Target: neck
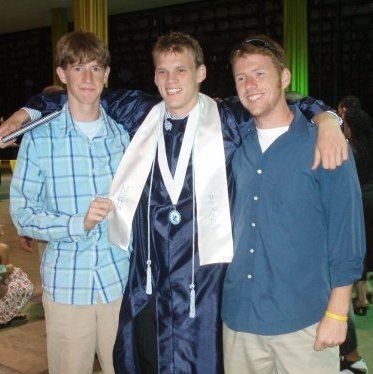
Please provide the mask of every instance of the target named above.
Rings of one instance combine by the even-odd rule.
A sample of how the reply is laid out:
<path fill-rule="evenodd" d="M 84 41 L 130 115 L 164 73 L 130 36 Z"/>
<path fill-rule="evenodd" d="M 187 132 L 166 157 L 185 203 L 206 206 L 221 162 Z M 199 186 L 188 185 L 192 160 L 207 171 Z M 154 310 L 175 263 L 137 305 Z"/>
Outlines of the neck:
<path fill-rule="evenodd" d="M 186 106 L 182 108 L 177 108 L 177 109 L 170 107 L 172 108 L 167 107 L 167 102 L 166 105 L 166 111 L 169 116 L 174 119 L 182 119 L 188 116 L 190 112 L 194 109 L 198 102 L 199 97 L 197 95 L 194 100 Z"/>
<path fill-rule="evenodd" d="M 167 118 L 176 119 L 181 119 L 179 120 L 183 119 L 189 115 L 190 111 L 183 115 L 178 114 L 174 114 L 168 111 L 166 107 L 166 116 Z"/>
<path fill-rule="evenodd" d="M 93 105 L 91 104 L 77 104 L 68 100 L 69 105 L 69 109 L 71 114 L 74 119 L 75 120 L 79 122 L 91 122 L 96 120 L 99 119 L 100 115 L 100 108 L 99 103 Z"/>
<path fill-rule="evenodd" d="M 266 129 L 277 128 L 286 126 L 290 125 L 294 117 L 293 113 L 290 109 L 285 101 L 268 112 L 260 116 L 253 116 L 257 127 L 261 129 Z"/>

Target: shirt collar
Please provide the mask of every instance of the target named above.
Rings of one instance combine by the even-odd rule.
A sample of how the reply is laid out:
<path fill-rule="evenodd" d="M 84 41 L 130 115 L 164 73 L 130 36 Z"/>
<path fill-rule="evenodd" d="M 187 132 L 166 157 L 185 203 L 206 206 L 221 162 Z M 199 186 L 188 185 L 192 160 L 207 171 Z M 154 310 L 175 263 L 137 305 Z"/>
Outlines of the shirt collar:
<path fill-rule="evenodd" d="M 107 137 L 111 138 L 115 137 L 118 132 L 117 126 L 115 122 L 108 116 L 106 112 L 100 104 L 100 111 L 102 116 L 103 122 L 103 127 L 101 135 L 98 137 Z M 63 107 L 62 112 L 65 116 L 65 121 L 61 121 L 61 126 L 64 126 L 63 131 L 65 136 L 71 133 L 76 131 L 73 121 L 68 109 L 68 103 L 65 103 Z"/>
<path fill-rule="evenodd" d="M 302 133 L 307 131 L 308 126 L 305 126 L 305 124 L 310 124 L 310 123 L 300 110 L 298 106 L 296 104 L 293 104 L 289 105 L 290 110 L 294 113 L 294 116 L 292 121 L 290 125 L 288 133 Z M 251 116 L 248 122 L 248 127 L 246 131 L 249 133 L 256 133 L 256 127 L 255 122 L 253 117 Z"/>

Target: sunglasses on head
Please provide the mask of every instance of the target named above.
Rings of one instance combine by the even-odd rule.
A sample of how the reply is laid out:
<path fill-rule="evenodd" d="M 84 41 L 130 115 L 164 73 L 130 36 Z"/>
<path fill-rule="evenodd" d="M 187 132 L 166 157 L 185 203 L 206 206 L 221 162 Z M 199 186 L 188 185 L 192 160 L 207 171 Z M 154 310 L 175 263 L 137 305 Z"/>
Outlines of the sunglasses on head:
<path fill-rule="evenodd" d="M 278 52 L 273 44 L 271 44 L 271 43 L 261 39 L 253 38 L 254 39 L 249 39 L 245 40 L 239 44 L 239 46 L 232 51 L 231 55 L 233 55 L 238 52 L 242 50 L 244 46 L 249 44 L 254 46 L 257 47 L 261 47 L 269 50 L 275 57 L 280 63 L 281 67 L 284 67 Z"/>

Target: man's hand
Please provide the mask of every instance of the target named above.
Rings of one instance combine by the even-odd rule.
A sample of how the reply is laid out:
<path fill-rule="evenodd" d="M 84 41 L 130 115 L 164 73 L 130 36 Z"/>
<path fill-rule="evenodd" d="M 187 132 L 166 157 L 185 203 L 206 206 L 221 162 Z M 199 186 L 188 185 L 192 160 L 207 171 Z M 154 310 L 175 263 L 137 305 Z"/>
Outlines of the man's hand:
<path fill-rule="evenodd" d="M 97 224 L 101 222 L 106 218 L 108 213 L 114 208 L 114 204 L 112 200 L 102 197 L 96 197 L 91 203 L 88 211 L 84 219 L 84 228 L 86 232 L 94 228 Z"/>
<path fill-rule="evenodd" d="M 19 243 L 20 249 L 26 252 L 30 252 L 29 253 L 33 252 L 33 239 L 29 237 L 25 236 L 20 236 L 19 239 Z"/>
<path fill-rule="evenodd" d="M 15 143 L 16 140 L 14 139 L 8 142 L 4 143 L 1 139 L 5 136 L 17 130 L 26 122 L 30 120 L 30 118 L 28 114 L 25 110 L 21 109 L 17 111 L 13 114 L 13 115 L 3 122 L 0 127 L 0 148 L 5 148 Z"/>
<path fill-rule="evenodd" d="M 315 171 L 321 162 L 324 169 L 334 169 L 337 167 L 342 165 L 342 162 L 348 160 L 348 144 L 337 120 L 334 115 L 326 112 L 323 112 L 316 115 L 312 120 L 318 125 L 318 134 L 317 143 L 315 151 L 315 156 L 314 163 L 311 168 Z"/>
<path fill-rule="evenodd" d="M 347 322 L 337 320 L 324 316 L 317 327 L 316 338 L 314 346 L 314 351 L 321 351 L 329 347 L 337 346 L 341 344 L 345 341 L 346 337 L 347 329 Z"/>

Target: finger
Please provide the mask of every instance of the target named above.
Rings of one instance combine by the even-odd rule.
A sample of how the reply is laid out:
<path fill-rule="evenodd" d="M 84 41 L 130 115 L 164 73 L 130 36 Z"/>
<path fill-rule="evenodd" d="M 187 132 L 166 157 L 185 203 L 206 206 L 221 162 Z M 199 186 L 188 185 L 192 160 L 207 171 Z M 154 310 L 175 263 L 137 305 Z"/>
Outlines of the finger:
<path fill-rule="evenodd" d="M 106 202 L 101 202 L 99 206 L 96 207 L 97 211 L 100 211 L 101 213 L 106 215 L 107 214 L 114 208 L 114 203 L 111 201 L 104 201 Z"/>
<path fill-rule="evenodd" d="M 101 202 L 101 203 L 105 204 L 105 208 L 109 210 L 112 210 L 114 207 L 114 203 L 110 198 L 99 196 L 100 197 L 96 197 L 97 201 Z"/>
<path fill-rule="evenodd" d="M 316 170 L 319 165 L 320 165 L 321 157 L 320 151 L 316 148 L 315 151 L 314 162 L 312 166 L 312 170 Z"/>
<path fill-rule="evenodd" d="M 100 206 L 94 207 L 91 211 L 91 213 L 95 216 L 97 215 L 101 217 L 105 217 L 109 211 L 109 207 L 106 203 L 105 206 Z"/>
<path fill-rule="evenodd" d="M 343 161 L 347 161 L 348 159 L 348 154 L 349 150 L 348 143 L 347 141 L 346 144 L 345 143 L 342 149 L 342 159 Z"/>
<path fill-rule="evenodd" d="M 340 151 L 338 151 L 335 157 L 335 163 L 337 167 L 338 165 L 338 167 L 342 165 L 343 162 L 342 157 L 342 152 Z"/>
<path fill-rule="evenodd" d="M 11 140 L 7 142 L 3 142 L 1 137 L 0 140 L 0 148 L 6 148 L 12 145 L 16 142 L 16 139 Z"/>
<path fill-rule="evenodd" d="M 325 349 L 325 346 L 322 344 L 317 340 L 314 345 L 314 350 L 317 351 L 321 351 Z"/>
<path fill-rule="evenodd" d="M 328 154 L 324 153 L 322 156 L 322 161 L 321 159 L 322 165 L 322 167 L 325 169 L 330 169 L 331 167 L 330 156 Z"/>

